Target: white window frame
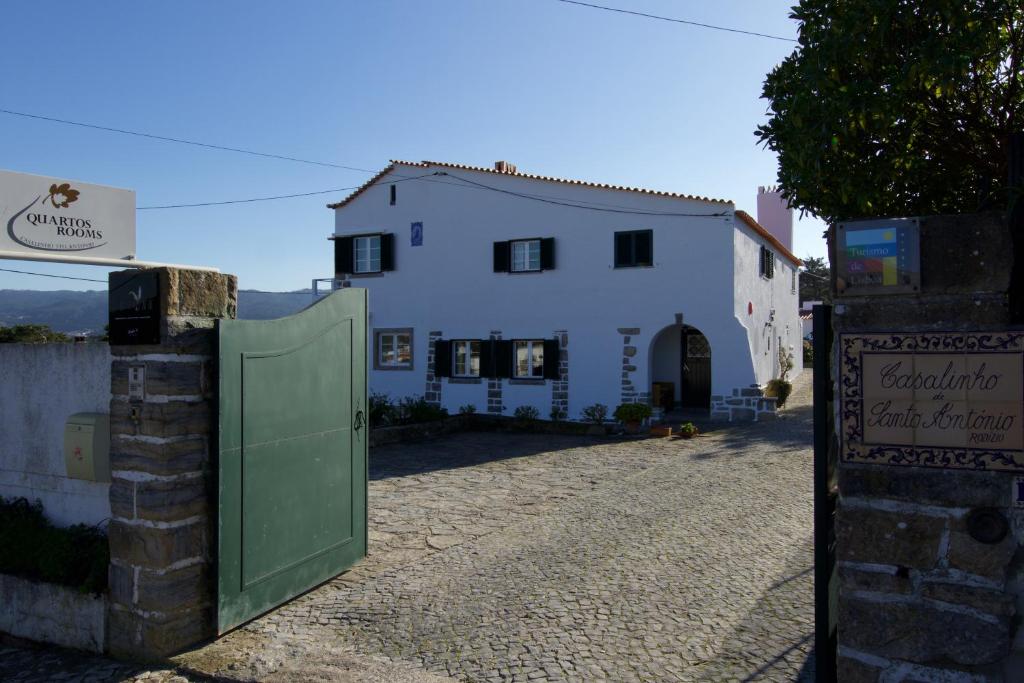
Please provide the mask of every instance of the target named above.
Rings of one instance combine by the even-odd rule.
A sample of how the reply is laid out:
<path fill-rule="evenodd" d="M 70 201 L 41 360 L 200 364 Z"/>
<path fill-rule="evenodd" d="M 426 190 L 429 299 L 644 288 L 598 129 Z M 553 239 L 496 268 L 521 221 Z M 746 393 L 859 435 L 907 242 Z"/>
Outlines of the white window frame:
<path fill-rule="evenodd" d="M 376 369 L 413 369 L 413 335 L 411 330 L 382 330 L 376 332 L 375 354 L 376 358 Z M 400 337 L 406 337 L 408 346 L 408 361 L 399 361 Z M 386 361 L 384 354 L 385 339 L 390 339 L 390 344 L 393 350 L 394 360 Z"/>
<path fill-rule="evenodd" d="M 354 237 L 352 250 L 353 258 L 353 273 L 358 274 L 377 273 L 381 272 L 381 254 L 382 244 L 381 235 L 365 235 Z M 376 252 L 376 260 L 374 260 L 374 248 Z M 361 259 L 361 250 L 365 257 Z"/>
<path fill-rule="evenodd" d="M 509 266 L 510 272 L 537 272 L 541 271 L 541 239 L 537 238 L 535 239 L 512 240 L 510 243 L 510 262 Z M 517 247 L 523 249 L 523 267 L 517 267 L 516 263 L 517 259 L 516 255 Z M 535 266 L 530 258 L 535 255 Z"/>
<path fill-rule="evenodd" d="M 513 379 L 544 379 L 544 344 L 543 340 L 513 340 Z M 525 345 L 529 368 L 529 374 L 520 374 L 519 357 L 518 349 Z M 539 361 L 534 361 L 533 352 L 538 347 L 540 351 Z M 532 374 L 535 370 L 539 370 L 539 374 Z"/>
<path fill-rule="evenodd" d="M 452 377 L 463 378 L 478 378 L 482 375 L 480 373 L 481 351 L 481 344 L 480 340 L 452 340 Z M 459 372 L 459 348 L 463 346 L 466 350 L 466 355 L 467 363 L 465 368 L 465 372 Z M 472 371 L 472 353 L 474 344 L 476 346 L 477 356 L 477 366 L 475 374 Z"/>

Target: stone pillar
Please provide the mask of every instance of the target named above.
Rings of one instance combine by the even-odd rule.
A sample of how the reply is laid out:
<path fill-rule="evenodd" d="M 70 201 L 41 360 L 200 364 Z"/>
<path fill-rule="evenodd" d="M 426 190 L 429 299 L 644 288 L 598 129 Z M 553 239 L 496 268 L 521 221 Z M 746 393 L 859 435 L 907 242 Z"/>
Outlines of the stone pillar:
<path fill-rule="evenodd" d="M 838 468 L 839 502 L 836 515 L 837 553 L 839 583 L 838 672 L 840 681 L 922 680 L 963 681 L 1024 680 L 1024 644 L 1017 626 L 1024 590 L 1024 568 L 1018 560 L 1024 538 L 1024 516 L 1012 506 L 1014 476 L 1023 474 L 1024 463 L 1000 462 L 968 449 L 961 457 L 941 457 L 897 448 L 888 448 L 859 461 L 843 449 Z M 998 332 L 1009 327 L 1007 297 L 1012 260 L 1009 230 L 1000 215 L 942 216 L 923 219 L 921 230 L 921 291 L 912 295 L 836 296 L 833 322 L 836 335 L 833 364 L 838 371 L 843 360 L 841 335 L 914 333 L 920 340 L 949 338 L 938 333 Z M 851 390 L 836 380 L 836 424 L 841 436 L 852 418 L 837 402 Z"/>
<path fill-rule="evenodd" d="M 560 412 L 563 420 L 568 418 L 569 394 L 568 334 L 567 330 L 554 330 L 554 336 L 559 340 L 559 378 L 552 382 L 552 399 L 551 403 L 552 413 L 556 410 Z"/>
<path fill-rule="evenodd" d="M 428 346 L 426 370 L 426 377 L 424 399 L 429 404 L 440 407 L 442 404 L 442 383 L 440 378 L 435 375 L 436 342 L 442 338 L 443 334 L 441 331 L 430 331 L 428 334 Z"/>
<path fill-rule="evenodd" d="M 235 317 L 237 309 L 237 279 L 230 275 L 160 267 L 160 344 L 144 346 L 112 346 L 111 479 L 109 649 L 113 655 L 142 660 L 162 657 L 214 635 L 216 520 L 215 464 L 211 460 L 216 445 L 211 441 L 216 421 L 216 355 L 214 319 Z M 144 369 L 142 397 L 129 398 L 129 371 L 134 368 Z"/>
<path fill-rule="evenodd" d="M 618 328 L 617 332 L 623 336 L 623 351 L 621 361 L 621 384 L 620 399 L 622 404 L 633 403 L 646 403 L 649 392 L 638 392 L 632 381 L 632 373 L 636 371 L 635 359 L 637 348 L 632 338 L 640 334 L 640 328 Z"/>
<path fill-rule="evenodd" d="M 494 415 L 501 415 L 504 409 L 503 400 L 503 380 L 500 378 L 488 378 L 487 383 L 487 413 Z M 490 341 L 501 340 L 502 334 L 500 330 L 490 330 Z"/>

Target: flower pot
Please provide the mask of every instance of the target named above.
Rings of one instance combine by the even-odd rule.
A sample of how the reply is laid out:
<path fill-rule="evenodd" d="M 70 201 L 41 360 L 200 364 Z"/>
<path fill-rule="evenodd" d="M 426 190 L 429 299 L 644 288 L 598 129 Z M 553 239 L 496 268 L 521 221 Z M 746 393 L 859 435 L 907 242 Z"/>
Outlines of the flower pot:
<path fill-rule="evenodd" d="M 665 425 L 656 425 L 650 427 L 650 432 L 649 432 L 651 436 L 668 437 L 672 435 L 672 427 Z"/>

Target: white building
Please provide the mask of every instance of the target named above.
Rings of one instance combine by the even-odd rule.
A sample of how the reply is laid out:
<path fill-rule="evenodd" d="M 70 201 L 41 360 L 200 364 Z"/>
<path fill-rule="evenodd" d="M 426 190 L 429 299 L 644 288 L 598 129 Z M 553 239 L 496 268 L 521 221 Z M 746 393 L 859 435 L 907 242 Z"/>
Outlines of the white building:
<path fill-rule="evenodd" d="M 370 389 L 397 398 L 420 394 L 453 412 L 470 403 L 478 412 L 512 414 L 518 406 L 535 406 L 545 419 L 556 407 L 575 420 L 588 405 L 658 400 L 670 393 L 676 406 L 709 407 L 734 419 L 749 419 L 770 406 L 753 391 L 779 375 L 779 349 L 792 356 L 795 366 L 789 377 L 800 373 L 802 328 L 798 314 L 797 259 L 782 241 L 728 201 L 524 174 L 502 161 L 492 169 L 444 163 L 395 161 L 343 201 L 329 205 L 335 212 L 335 272 L 342 285 L 368 288 L 370 305 Z M 778 211 L 776 234 L 792 235 L 792 214 Z"/>

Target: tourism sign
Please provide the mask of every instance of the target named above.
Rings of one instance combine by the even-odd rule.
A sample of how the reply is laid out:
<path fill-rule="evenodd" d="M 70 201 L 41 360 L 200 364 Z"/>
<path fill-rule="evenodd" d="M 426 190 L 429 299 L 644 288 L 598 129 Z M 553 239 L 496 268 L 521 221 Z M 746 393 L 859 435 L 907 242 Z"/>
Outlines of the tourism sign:
<path fill-rule="evenodd" d="M 841 336 L 841 422 L 844 460 L 852 462 L 1024 472 L 1024 331 L 864 334 Z"/>
<path fill-rule="evenodd" d="M 136 250 L 135 191 L 90 184 L 72 180 L 39 176 L 0 170 L 0 251 L 22 253 L 29 257 L 45 254 L 51 256 L 81 256 L 125 259 L 134 258 Z"/>
<path fill-rule="evenodd" d="M 837 227 L 837 269 L 836 286 L 840 294 L 850 295 L 865 294 L 882 294 L 916 292 L 920 286 L 919 220 L 914 218 L 897 218 L 840 223 Z"/>

